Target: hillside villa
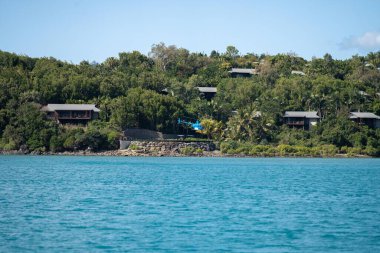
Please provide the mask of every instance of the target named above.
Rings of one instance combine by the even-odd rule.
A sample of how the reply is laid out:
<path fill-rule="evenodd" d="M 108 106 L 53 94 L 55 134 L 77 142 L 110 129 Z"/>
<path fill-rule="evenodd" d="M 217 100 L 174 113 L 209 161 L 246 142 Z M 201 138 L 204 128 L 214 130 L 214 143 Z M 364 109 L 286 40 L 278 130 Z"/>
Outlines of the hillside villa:
<path fill-rule="evenodd" d="M 319 122 L 321 117 L 320 117 L 316 111 L 286 111 L 283 117 L 284 119 L 285 124 L 289 126 L 290 127 L 301 128 L 305 130 L 309 130 L 312 126 L 314 126 Z"/>
<path fill-rule="evenodd" d="M 256 74 L 256 70 L 255 69 L 241 68 L 233 68 L 229 71 L 228 72 L 232 78 L 241 77 L 250 77 L 255 74 Z"/>
<path fill-rule="evenodd" d="M 349 116 L 350 119 L 355 122 L 362 125 L 366 125 L 371 128 L 380 128 L 380 116 L 373 114 L 375 113 L 367 112 L 351 112 Z"/>
<path fill-rule="evenodd" d="M 46 112 L 48 118 L 56 121 L 62 124 L 86 124 L 90 121 L 98 118 L 100 110 L 93 104 L 49 104 L 42 107 L 40 110 Z"/>
<path fill-rule="evenodd" d="M 215 87 L 197 87 L 195 88 L 199 90 L 199 92 L 203 94 L 205 99 L 210 100 L 215 96 L 217 92 L 217 88 Z"/>

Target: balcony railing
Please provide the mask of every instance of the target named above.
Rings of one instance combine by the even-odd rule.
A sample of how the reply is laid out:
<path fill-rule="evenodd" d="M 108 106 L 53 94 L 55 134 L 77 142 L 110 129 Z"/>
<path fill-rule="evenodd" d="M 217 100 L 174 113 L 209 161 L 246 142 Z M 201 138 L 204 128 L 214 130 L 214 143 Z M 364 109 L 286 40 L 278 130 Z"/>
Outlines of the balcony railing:
<path fill-rule="evenodd" d="M 305 122 L 303 121 L 290 121 L 285 123 L 288 125 L 295 126 L 304 126 L 305 124 Z"/>
<path fill-rule="evenodd" d="M 77 112 L 79 111 L 67 111 L 65 112 L 58 112 L 56 113 L 57 117 L 57 119 L 61 119 L 76 120 L 87 119 L 91 119 L 91 112 L 87 111 Z"/>
<path fill-rule="evenodd" d="M 83 115 L 85 116 L 58 116 L 58 119 L 73 119 L 71 120 L 80 119 L 91 119 L 91 117 L 89 116 Z"/>

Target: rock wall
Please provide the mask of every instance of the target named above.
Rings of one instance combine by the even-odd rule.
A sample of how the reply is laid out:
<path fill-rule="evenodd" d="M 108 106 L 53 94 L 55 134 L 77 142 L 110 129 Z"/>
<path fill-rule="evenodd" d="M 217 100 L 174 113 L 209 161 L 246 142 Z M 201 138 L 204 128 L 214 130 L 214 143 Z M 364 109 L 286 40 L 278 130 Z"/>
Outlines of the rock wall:
<path fill-rule="evenodd" d="M 216 147 L 214 143 L 210 142 L 189 142 L 167 141 L 130 141 L 130 145 L 127 149 L 123 150 L 131 155 L 135 154 L 138 155 L 138 154 L 143 155 L 143 154 L 150 155 L 174 156 L 179 155 L 201 155 L 205 151 L 214 151 Z"/>

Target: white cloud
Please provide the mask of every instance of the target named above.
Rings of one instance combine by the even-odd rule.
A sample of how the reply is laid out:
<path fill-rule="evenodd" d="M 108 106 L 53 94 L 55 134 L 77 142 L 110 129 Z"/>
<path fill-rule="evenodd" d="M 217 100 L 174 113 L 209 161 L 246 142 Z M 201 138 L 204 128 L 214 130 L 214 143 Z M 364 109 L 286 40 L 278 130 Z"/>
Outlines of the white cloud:
<path fill-rule="evenodd" d="M 375 50 L 380 49 L 380 32 L 367 32 L 360 36 L 351 36 L 350 38 L 346 38 L 340 45 L 343 49 L 349 49 L 356 48 L 354 49 Z"/>

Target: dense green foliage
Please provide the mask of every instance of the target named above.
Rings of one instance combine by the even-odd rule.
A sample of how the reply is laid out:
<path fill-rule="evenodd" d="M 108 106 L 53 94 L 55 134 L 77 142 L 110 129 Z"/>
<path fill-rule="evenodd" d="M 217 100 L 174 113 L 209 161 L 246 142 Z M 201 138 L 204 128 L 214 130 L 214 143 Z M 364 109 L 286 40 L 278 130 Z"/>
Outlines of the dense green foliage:
<path fill-rule="evenodd" d="M 339 148 L 336 146 L 331 144 L 317 145 L 311 147 L 300 145 L 293 145 L 281 144 L 276 146 L 274 145 L 257 145 L 250 143 L 229 141 L 221 142 L 220 148 L 222 153 L 226 154 L 235 155 L 244 155 L 265 157 L 282 156 L 307 157 L 332 157 L 337 155 L 352 156 L 368 155 L 369 156 L 377 156 L 379 155 L 377 150 L 371 147 L 368 147 L 364 149 L 357 147 L 351 147 L 343 146 Z"/>
<path fill-rule="evenodd" d="M 171 133 L 177 133 L 182 130 L 177 124 L 177 118 L 184 116 L 202 119 L 207 128 L 203 133 L 209 138 L 250 145 L 280 149 L 281 145 L 304 147 L 310 151 L 333 146 L 340 152 L 351 152 L 353 148 L 365 154 L 380 155 L 380 131 L 349 121 L 347 117 L 350 111 L 368 111 L 380 115 L 380 52 L 371 53 L 366 56 L 355 56 L 346 60 L 335 60 L 328 53 L 322 58 L 313 58 L 310 62 L 293 54 L 265 55 L 247 54 L 242 56 L 235 47 L 229 46 L 224 53 L 213 51 L 208 55 L 201 53 L 192 53 L 185 49 L 161 43 L 153 46 L 148 56 L 135 51 L 121 53 L 116 57 L 110 57 L 100 64 L 83 61 L 79 64 L 72 64 L 52 58 L 33 58 L 0 51 L 0 149 L 11 150 L 18 149 L 56 151 L 86 149 L 99 150 L 116 148 L 120 130 L 129 127 L 139 127 Z M 48 103 L 95 103 L 101 110 L 100 119 L 86 127 L 70 126 L 61 126 L 47 119 L 39 109 L 40 105 Z M 323 116 L 322 122 L 309 131 L 290 129 L 282 124 L 282 115 L 285 110 L 316 110 Z M 227 71 L 231 68 L 255 68 L 259 74 L 248 78 L 230 78 Z M 218 88 L 218 94 L 209 102 L 197 91 L 196 86 L 212 86 Z M 291 74 L 293 70 L 305 72 L 305 76 Z M 249 147 L 248 153 L 256 153 Z M 168 94 L 161 92 L 166 87 Z M 262 117 L 256 117 L 259 110 Z"/>

